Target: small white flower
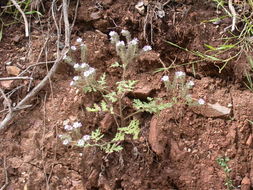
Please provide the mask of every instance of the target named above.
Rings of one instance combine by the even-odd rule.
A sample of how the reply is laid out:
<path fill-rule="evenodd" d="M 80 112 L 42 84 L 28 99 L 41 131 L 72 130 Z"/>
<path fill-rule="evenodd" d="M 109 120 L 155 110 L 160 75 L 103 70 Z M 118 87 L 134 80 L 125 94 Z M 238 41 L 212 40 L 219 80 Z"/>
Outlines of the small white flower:
<path fill-rule="evenodd" d="M 82 127 L 82 124 L 79 122 L 74 122 L 73 127 L 74 128 L 78 128 Z"/>
<path fill-rule="evenodd" d="M 76 39 L 76 42 L 81 43 L 82 41 L 82 37 L 81 39 L 80 37 Z"/>
<path fill-rule="evenodd" d="M 125 46 L 125 42 L 124 41 L 120 41 L 116 43 L 116 47 L 124 47 Z"/>
<path fill-rule="evenodd" d="M 62 138 L 64 136 L 62 135 L 58 135 L 59 138 Z"/>
<path fill-rule="evenodd" d="M 127 30 L 123 29 L 121 32 L 122 35 L 125 36 L 129 35 L 131 33 Z"/>
<path fill-rule="evenodd" d="M 204 99 L 200 98 L 198 101 L 198 104 L 202 105 L 206 104 L 205 103 Z"/>
<path fill-rule="evenodd" d="M 165 11 L 161 10 L 157 12 L 158 17 L 163 18 L 165 15 Z"/>
<path fill-rule="evenodd" d="M 161 80 L 165 82 L 168 81 L 169 81 L 169 76 L 166 75 L 162 77 Z"/>
<path fill-rule="evenodd" d="M 81 47 L 85 46 L 85 44 L 83 43 L 81 43 L 80 46 Z"/>
<path fill-rule="evenodd" d="M 144 52 L 152 50 L 152 47 L 148 45 L 147 45 L 143 47 L 143 50 Z"/>
<path fill-rule="evenodd" d="M 66 145 L 70 143 L 69 139 L 64 139 L 66 140 L 63 140 L 62 144 L 63 142 L 63 145 Z"/>
<path fill-rule="evenodd" d="M 73 79 L 74 81 L 78 81 L 80 78 L 80 76 L 74 76 Z"/>
<path fill-rule="evenodd" d="M 192 87 L 195 85 L 194 81 L 189 81 L 187 84 L 187 86 Z"/>
<path fill-rule="evenodd" d="M 75 84 L 74 80 L 73 82 L 72 80 L 70 83 L 70 86 L 74 86 Z"/>
<path fill-rule="evenodd" d="M 87 71 L 86 71 L 83 73 L 84 77 L 88 77 L 90 74 L 89 70 Z"/>
<path fill-rule="evenodd" d="M 83 68 L 89 67 L 90 66 L 86 63 L 82 63 L 80 67 Z"/>
<path fill-rule="evenodd" d="M 186 75 L 185 72 L 181 71 L 179 71 L 175 72 L 176 79 L 177 78 L 184 77 Z"/>
<path fill-rule="evenodd" d="M 82 138 L 85 142 L 89 140 L 90 140 L 90 135 L 84 135 Z"/>
<path fill-rule="evenodd" d="M 132 45 L 137 45 L 138 44 L 138 40 L 139 39 L 135 38 L 128 43 Z"/>
<path fill-rule="evenodd" d="M 85 142 L 83 139 L 81 139 L 77 141 L 77 146 L 82 147 L 84 146 Z"/>
<path fill-rule="evenodd" d="M 77 63 L 75 64 L 74 65 L 75 70 L 76 69 L 80 67 L 81 66 Z"/>
<path fill-rule="evenodd" d="M 110 31 L 109 35 L 112 37 L 116 36 L 117 34 L 118 36 L 117 32 L 113 31 Z"/>
<path fill-rule="evenodd" d="M 77 49 L 76 46 L 71 46 L 71 50 L 75 51 Z"/>
<path fill-rule="evenodd" d="M 73 127 L 70 125 L 65 125 L 64 128 L 65 130 L 69 131 L 73 130 Z"/>
<path fill-rule="evenodd" d="M 91 75 L 92 74 L 95 72 L 95 68 L 90 67 L 89 71 Z"/>
<path fill-rule="evenodd" d="M 95 74 L 95 69 L 91 67 L 90 67 L 88 71 L 86 71 L 83 73 L 84 77 L 87 77 L 93 74 L 94 72 Z"/>

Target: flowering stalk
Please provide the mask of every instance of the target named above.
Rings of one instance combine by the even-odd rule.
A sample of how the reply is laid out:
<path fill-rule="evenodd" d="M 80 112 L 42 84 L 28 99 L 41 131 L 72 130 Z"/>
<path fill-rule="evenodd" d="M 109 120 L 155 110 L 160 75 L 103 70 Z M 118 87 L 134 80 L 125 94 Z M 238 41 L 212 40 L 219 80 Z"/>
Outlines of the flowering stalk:
<path fill-rule="evenodd" d="M 132 39 L 129 31 L 124 29 L 121 31 L 122 37 L 123 35 L 126 39 L 126 45 L 124 41 L 121 41 L 120 42 L 118 33 L 114 31 L 111 31 L 109 34 L 111 38 L 110 39 L 112 44 L 115 44 L 117 55 L 120 57 L 122 64 L 123 71 L 122 78 L 124 81 L 125 77 L 126 70 L 129 64 L 133 62 L 133 60 L 141 54 L 148 51 L 152 50 L 151 46 L 144 46 L 142 50 L 139 50 L 138 45 L 138 39 L 136 38 Z"/>

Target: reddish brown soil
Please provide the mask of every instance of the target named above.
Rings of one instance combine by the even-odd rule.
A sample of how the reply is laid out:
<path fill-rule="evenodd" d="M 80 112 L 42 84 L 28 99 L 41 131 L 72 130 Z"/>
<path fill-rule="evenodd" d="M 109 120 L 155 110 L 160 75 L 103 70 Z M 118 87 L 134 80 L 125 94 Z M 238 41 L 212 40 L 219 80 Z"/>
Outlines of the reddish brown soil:
<path fill-rule="evenodd" d="M 72 37 L 72 43 L 78 36 L 82 37 L 89 48 L 89 64 L 97 69 L 99 74 L 106 72 L 111 85 L 121 77 L 121 70 L 109 67 L 118 59 L 115 51 L 108 38 L 109 31 L 113 30 L 120 32 L 123 28 L 129 30 L 133 36 L 140 38 L 140 45 L 151 44 L 153 48 L 152 52 L 145 54 L 135 61 L 128 72 L 128 78 L 139 80 L 138 91 L 135 96 L 142 98 L 146 96 L 161 97 L 168 100 L 170 95 L 166 93 L 165 88 L 160 79 L 166 72 L 153 73 L 157 69 L 163 67 L 162 62 L 168 67 L 175 60 L 174 67 L 166 73 L 172 76 L 175 71 L 186 71 L 187 79 L 195 81 L 195 85 L 191 92 L 194 98 L 202 98 L 210 104 L 218 103 L 223 106 L 233 105 L 230 115 L 221 115 L 210 112 L 204 107 L 177 106 L 163 111 L 158 115 L 143 114 L 139 116 L 141 121 L 141 132 L 139 140 L 133 142 L 127 141 L 123 143 L 124 150 L 119 153 L 106 154 L 95 148 L 88 148 L 84 149 L 73 147 L 63 146 L 57 136 L 63 132 L 63 121 L 67 119 L 74 121 L 81 121 L 84 127 L 81 132 L 87 133 L 97 128 L 105 116 L 92 114 L 85 111 L 85 107 L 99 101 L 98 96 L 85 95 L 73 88 L 69 84 L 75 74 L 73 69 L 63 63 L 56 74 L 49 83 L 30 103 L 32 107 L 21 111 L 12 121 L 6 130 L 1 132 L 0 149 L 0 185 L 5 184 L 4 162 L 6 162 L 7 172 L 9 181 L 8 190 L 21 189 L 34 190 L 38 189 L 107 190 L 213 190 L 226 189 L 225 182 L 226 176 L 221 167 L 217 164 L 216 159 L 225 156 L 230 158 L 229 166 L 232 170 L 230 176 L 236 189 L 248 190 L 253 189 L 253 141 L 252 127 L 248 121 L 253 119 L 253 94 L 244 86 L 242 74 L 248 66 L 245 57 L 229 63 L 221 73 L 212 62 L 201 62 L 195 65 L 195 76 L 191 66 L 182 64 L 198 59 L 184 51 L 168 45 L 165 41 L 170 41 L 188 49 L 201 51 L 205 50 L 203 44 L 217 45 L 220 33 L 229 23 L 223 23 L 218 27 L 210 23 L 201 23 L 201 21 L 211 19 L 216 16 L 216 7 L 210 6 L 211 2 L 200 0 L 172 1 L 163 8 L 167 15 L 163 18 L 152 19 L 153 35 L 152 40 L 150 32 L 151 24 L 147 23 L 146 38 L 144 34 L 145 16 L 140 15 L 133 6 L 139 1 L 133 0 L 120 1 L 104 0 L 101 4 L 94 0 L 89 1 L 81 0 L 77 18 Z M 17 66 L 22 70 L 35 63 L 45 42 L 46 35 L 42 28 L 47 25 L 33 23 L 30 41 L 23 37 L 24 28 L 22 24 L 12 25 L 5 28 L 3 39 L 0 43 L 0 77 L 8 77 L 5 63 L 11 61 L 13 66 Z M 1 86 L 6 93 L 23 84 L 25 86 L 17 91 L 10 97 L 13 103 L 20 101 L 25 95 L 29 89 L 33 88 L 47 73 L 47 66 L 37 66 L 33 72 L 34 81 L 30 87 L 27 81 L 15 81 L 8 88 Z M 56 34 L 53 33 L 47 45 L 47 54 L 43 53 L 39 61 L 54 60 Z M 75 3 L 71 1 L 70 20 L 73 19 Z M 2 113 L 1 118 L 6 115 Z"/>

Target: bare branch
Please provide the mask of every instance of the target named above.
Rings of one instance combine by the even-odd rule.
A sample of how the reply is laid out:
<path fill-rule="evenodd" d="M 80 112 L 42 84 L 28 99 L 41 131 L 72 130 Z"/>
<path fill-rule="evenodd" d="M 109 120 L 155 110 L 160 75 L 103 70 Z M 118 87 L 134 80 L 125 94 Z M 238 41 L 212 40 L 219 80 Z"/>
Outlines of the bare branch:
<path fill-rule="evenodd" d="M 62 9 L 63 11 L 63 15 L 65 27 L 65 47 L 69 47 L 70 45 L 70 26 L 68 18 L 68 7 L 67 0 L 63 0 L 62 3 L 63 1 L 62 5 L 63 5 Z"/>
<path fill-rule="evenodd" d="M 4 190 L 7 186 L 9 183 L 8 175 L 7 170 L 6 161 L 6 157 L 4 157 L 4 163 L 3 161 L 4 167 L 5 179 L 5 183 L 0 189 L 0 190 Z"/>
<path fill-rule="evenodd" d="M 234 7 L 232 3 L 232 0 L 229 0 L 228 3 L 229 9 L 232 15 L 232 24 L 231 31 L 233 32 L 235 30 L 236 24 L 236 12 Z"/>
<path fill-rule="evenodd" d="M 0 78 L 0 81 L 4 81 L 13 80 L 31 80 L 34 78 L 28 77 L 3 77 L 5 78 Z"/>
<path fill-rule="evenodd" d="M 51 69 L 41 82 L 29 93 L 25 96 L 25 98 L 20 101 L 13 109 L 14 110 L 22 109 L 28 101 L 40 91 L 46 84 L 49 79 L 53 76 L 57 69 L 62 59 L 63 55 L 65 55 L 67 51 L 64 47 L 60 57 L 55 61 L 55 63 Z M 9 112 L 5 118 L 0 124 L 0 130 L 6 127 L 6 126 L 13 117 L 15 116 L 16 112 Z"/>
<path fill-rule="evenodd" d="M 67 0 L 63 0 L 63 14 L 65 26 L 65 46 L 59 55 L 57 54 L 57 59 L 56 59 L 54 64 L 51 69 L 41 82 L 35 87 L 32 90 L 32 91 L 27 94 L 24 99 L 21 100 L 16 106 L 12 108 L 12 111 L 8 113 L 4 119 L 0 124 L 0 130 L 4 129 L 8 124 L 12 118 L 16 115 L 17 111 L 15 110 L 24 109 L 22 108 L 26 107 L 26 103 L 41 90 L 55 73 L 63 57 L 68 51 L 69 46 L 70 42 L 70 31 L 68 17 L 68 9 Z M 59 32 L 60 27 L 55 27 L 57 28 L 57 32 L 58 40 L 60 39 L 60 30 Z M 57 23 L 54 16 L 55 25 L 56 24 L 57 26 Z M 52 4 L 54 5 L 55 1 L 54 0 Z M 57 53 L 59 50 L 57 47 Z M 53 7 L 52 10 L 53 12 Z"/>
<path fill-rule="evenodd" d="M 17 9 L 21 14 L 24 20 L 25 28 L 25 36 L 28 37 L 29 37 L 29 33 L 28 22 L 26 16 L 22 10 L 19 5 L 16 1 L 17 0 L 11 0 L 11 1 Z"/>

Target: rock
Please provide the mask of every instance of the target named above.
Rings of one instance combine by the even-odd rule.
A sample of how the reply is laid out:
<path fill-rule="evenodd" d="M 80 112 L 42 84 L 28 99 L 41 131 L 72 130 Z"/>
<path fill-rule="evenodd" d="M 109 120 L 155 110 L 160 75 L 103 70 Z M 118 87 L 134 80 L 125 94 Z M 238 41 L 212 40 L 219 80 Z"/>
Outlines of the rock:
<path fill-rule="evenodd" d="M 249 177 L 250 179 L 252 189 L 253 187 L 253 161 L 251 161 L 250 168 L 251 168 Z"/>
<path fill-rule="evenodd" d="M 158 120 L 155 115 L 154 117 L 153 115 L 153 119 L 152 117 L 150 124 L 150 128 L 149 133 L 148 140 L 150 144 L 152 149 L 156 154 L 161 155 L 164 153 L 165 145 L 165 143 L 160 140 L 161 135 L 159 134 L 161 134 L 161 130 L 158 124 Z"/>
<path fill-rule="evenodd" d="M 181 150 L 180 149 L 178 143 L 172 139 L 171 138 L 170 147 L 171 145 L 170 152 L 170 159 L 176 161 L 180 160 L 184 156 L 186 152 L 185 152 Z"/>
<path fill-rule="evenodd" d="M 138 83 L 134 91 L 132 92 L 134 96 L 141 99 L 145 99 L 150 96 L 151 93 L 153 89 L 150 84 L 144 84 L 140 82 L 141 83 Z"/>
<path fill-rule="evenodd" d="M 113 116 L 111 114 L 107 113 L 100 123 L 100 128 L 103 133 L 107 132 L 111 127 L 114 121 Z"/>
<path fill-rule="evenodd" d="M 12 87 L 13 80 L 10 80 L 6 81 L 1 81 L 0 83 L 3 88 L 6 89 L 10 90 Z"/>
<path fill-rule="evenodd" d="M 219 103 L 214 103 L 216 104 L 208 104 L 208 106 L 217 111 L 224 115 L 226 115 L 230 114 L 231 110 L 231 109 L 220 105 Z"/>
<path fill-rule="evenodd" d="M 241 190 L 249 190 L 252 188 L 250 187 L 251 183 L 250 180 L 248 176 L 246 176 L 242 179 L 241 186 Z"/>
<path fill-rule="evenodd" d="M 204 105 L 194 106 L 191 107 L 192 111 L 198 114 L 200 114 L 206 117 L 211 117 L 209 118 L 216 117 L 223 117 L 229 115 L 231 113 L 231 109 L 221 105 L 218 103 L 212 104 L 208 103 Z"/>
<path fill-rule="evenodd" d="M 91 20 L 97 20 L 101 18 L 101 12 L 97 11 L 99 12 L 92 12 L 90 15 Z"/>
<path fill-rule="evenodd" d="M 252 141 L 253 143 L 252 138 L 252 134 L 250 134 L 246 142 L 246 146 L 247 144 L 251 149 L 253 146 L 253 145 Z"/>
<path fill-rule="evenodd" d="M 21 71 L 18 67 L 14 66 L 6 66 L 7 73 L 10 75 L 15 76 L 19 75 L 20 71 Z"/>

